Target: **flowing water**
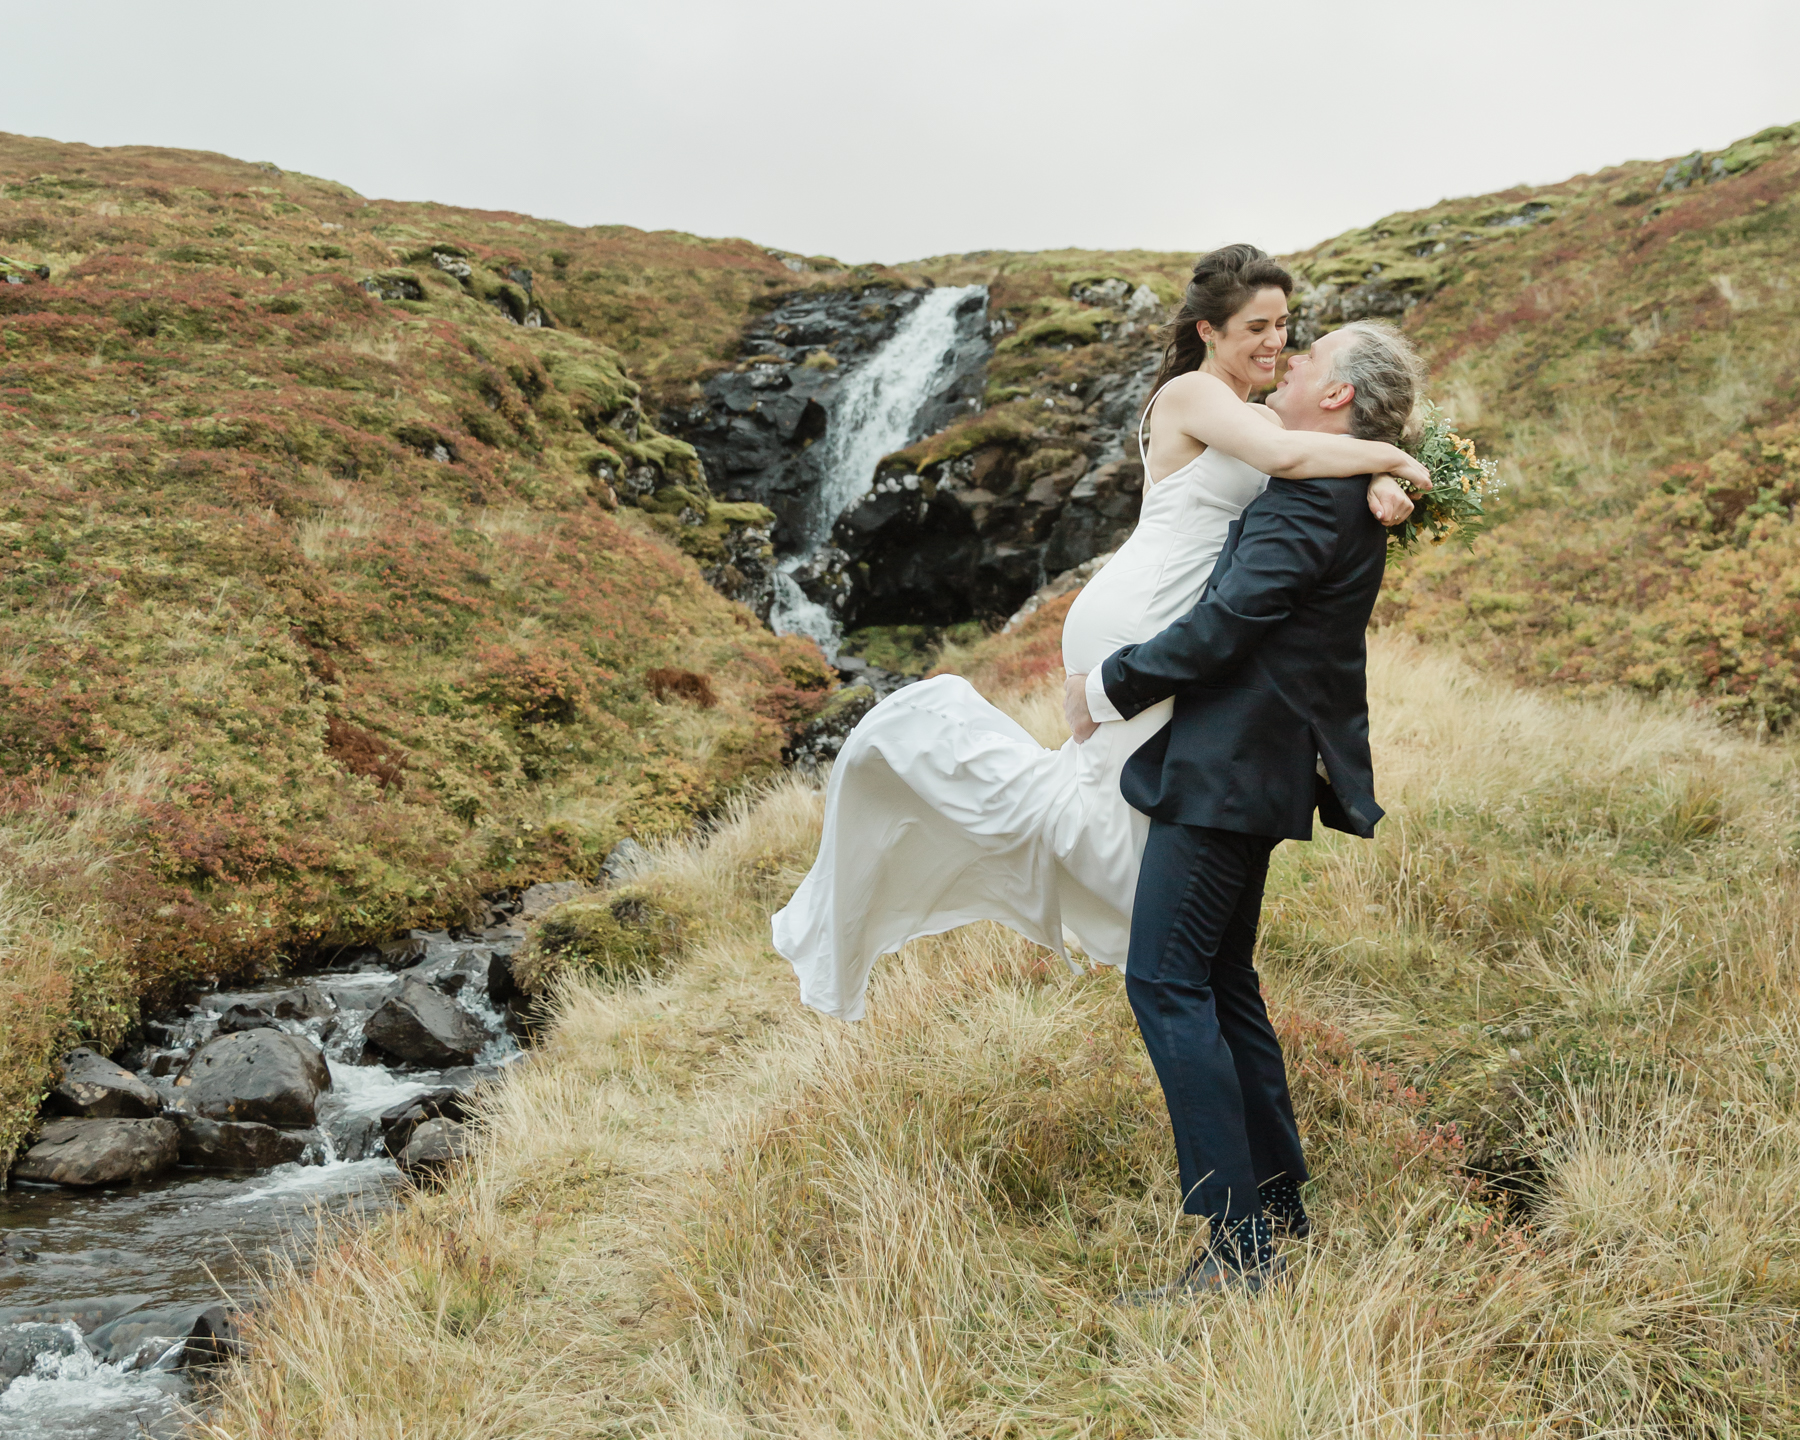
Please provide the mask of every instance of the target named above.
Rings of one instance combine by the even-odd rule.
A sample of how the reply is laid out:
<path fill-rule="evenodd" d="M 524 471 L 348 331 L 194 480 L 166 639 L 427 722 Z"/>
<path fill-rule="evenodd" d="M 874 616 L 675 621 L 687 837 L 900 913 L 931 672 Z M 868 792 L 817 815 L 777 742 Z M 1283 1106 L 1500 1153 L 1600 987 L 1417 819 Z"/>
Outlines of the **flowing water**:
<path fill-rule="evenodd" d="M 830 403 L 820 464 L 823 478 L 801 533 L 787 538 L 795 551 L 778 568 L 770 625 L 779 633 L 801 633 L 817 641 L 830 659 L 836 657 L 842 629 L 834 612 L 809 598 L 794 575 L 818 557 L 839 517 L 869 491 L 879 461 L 921 437 L 920 413 L 955 375 L 958 305 L 979 287 L 939 287 L 928 292 L 901 321 L 885 346 L 843 380 Z"/>
<path fill-rule="evenodd" d="M 203 997 L 184 1014 L 162 1017 L 178 1049 L 193 1049 L 212 1036 L 226 1007 L 249 996 L 311 984 L 332 998 L 331 1013 L 276 1027 L 312 1038 L 325 1053 L 333 1083 L 318 1105 L 318 1136 L 306 1160 L 247 1175 L 177 1170 L 142 1186 L 83 1191 L 20 1186 L 0 1196 L 0 1238 L 11 1253 L 36 1252 L 36 1258 L 0 1269 L 0 1312 L 112 1297 L 137 1297 L 145 1309 L 186 1302 L 248 1304 L 274 1256 L 303 1259 L 323 1223 L 391 1207 L 404 1182 L 397 1165 L 380 1150 L 379 1116 L 401 1101 L 446 1084 L 462 1088 L 521 1056 L 515 1022 L 492 1003 L 481 985 L 466 982 L 454 997 L 494 1035 L 471 1069 L 437 1071 L 387 1063 L 364 1048 L 363 1025 L 397 982 L 395 969 L 372 951 L 353 969 L 285 977 L 268 985 Z M 105 1363 L 90 1352 L 74 1326 L 10 1325 L 0 1318 L 0 1341 L 61 1342 L 0 1392 L 0 1436 L 7 1440 L 111 1440 L 178 1434 L 193 1386 L 175 1366 L 180 1348 L 152 1364 Z M 457 941 L 435 932 L 417 937 L 409 959 L 425 954 L 413 974 L 440 982 L 460 957 L 499 950 L 505 941 Z M 172 1094 L 170 1077 L 149 1082 Z"/>

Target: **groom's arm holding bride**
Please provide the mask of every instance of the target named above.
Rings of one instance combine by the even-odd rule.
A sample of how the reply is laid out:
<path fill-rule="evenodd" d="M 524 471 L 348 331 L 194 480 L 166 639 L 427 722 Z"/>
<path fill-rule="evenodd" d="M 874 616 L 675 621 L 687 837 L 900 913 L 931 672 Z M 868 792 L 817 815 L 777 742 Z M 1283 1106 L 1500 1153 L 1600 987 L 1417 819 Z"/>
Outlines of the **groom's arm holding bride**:
<path fill-rule="evenodd" d="M 1312 592 L 1331 564 L 1338 545 L 1341 512 L 1328 486 L 1275 480 L 1236 524 L 1242 527 L 1234 545 L 1228 545 L 1203 596 L 1190 611 L 1147 642 L 1120 648 L 1093 673 L 1069 675 L 1065 685 L 1065 714 L 1078 743 L 1092 736 L 1100 721 L 1126 719 L 1186 688 L 1211 682 L 1231 671 Z"/>

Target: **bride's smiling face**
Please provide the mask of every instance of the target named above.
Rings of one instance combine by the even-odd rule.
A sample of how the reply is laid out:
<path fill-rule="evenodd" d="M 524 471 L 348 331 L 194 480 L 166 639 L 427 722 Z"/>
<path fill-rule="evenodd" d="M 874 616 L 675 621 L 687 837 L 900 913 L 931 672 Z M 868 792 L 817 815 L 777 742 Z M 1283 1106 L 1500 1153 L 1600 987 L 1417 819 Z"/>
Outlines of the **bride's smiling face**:
<path fill-rule="evenodd" d="M 1277 363 L 1287 341 L 1288 297 L 1278 286 L 1263 289 L 1230 318 L 1221 332 L 1205 320 L 1198 322 L 1198 330 L 1210 349 L 1206 365 L 1225 379 L 1237 381 L 1255 390 L 1274 382 Z"/>

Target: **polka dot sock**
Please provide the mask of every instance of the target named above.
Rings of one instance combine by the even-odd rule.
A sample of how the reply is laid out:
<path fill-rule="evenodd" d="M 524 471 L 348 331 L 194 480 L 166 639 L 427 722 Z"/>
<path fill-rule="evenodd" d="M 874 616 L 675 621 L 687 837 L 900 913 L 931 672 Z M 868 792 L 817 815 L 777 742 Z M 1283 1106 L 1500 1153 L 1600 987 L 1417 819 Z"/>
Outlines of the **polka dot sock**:
<path fill-rule="evenodd" d="M 1259 1191 L 1264 1209 L 1272 1222 L 1274 1233 L 1284 1238 L 1303 1239 L 1310 1233 L 1310 1222 L 1301 1200 L 1298 1185 L 1288 1176 L 1278 1176 L 1260 1184 Z"/>
<path fill-rule="evenodd" d="M 1249 1271 L 1270 1265 L 1274 1258 L 1272 1226 L 1267 1216 L 1259 1213 L 1236 1221 L 1214 1220 L 1207 1247 L 1209 1252 L 1223 1265 L 1238 1271 Z"/>

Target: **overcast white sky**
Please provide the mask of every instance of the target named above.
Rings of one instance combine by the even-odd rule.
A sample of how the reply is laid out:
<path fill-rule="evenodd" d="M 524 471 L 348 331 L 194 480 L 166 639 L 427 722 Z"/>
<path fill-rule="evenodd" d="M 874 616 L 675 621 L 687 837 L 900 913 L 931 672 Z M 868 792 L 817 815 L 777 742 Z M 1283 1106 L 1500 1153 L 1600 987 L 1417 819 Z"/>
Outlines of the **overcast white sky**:
<path fill-rule="evenodd" d="M 848 0 L 544 0 L 257 4 L 255 0 L 0 1 L 6 48 L 0 130 L 106 145 L 132 143 L 208 149 L 336 179 L 366 194 L 748 238 L 797 251 L 884 262 L 980 248 L 1147 247 L 1195 251 L 1241 239 L 1288 251 L 1393 211 L 1518 183 L 1547 183 L 1618 161 L 1718 147 L 1767 125 L 1800 120 L 1800 5 L 1791 0 L 1484 0 L 1380 0 L 1226 5 L 1210 0 L 921 0 L 876 6 Z"/>

